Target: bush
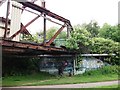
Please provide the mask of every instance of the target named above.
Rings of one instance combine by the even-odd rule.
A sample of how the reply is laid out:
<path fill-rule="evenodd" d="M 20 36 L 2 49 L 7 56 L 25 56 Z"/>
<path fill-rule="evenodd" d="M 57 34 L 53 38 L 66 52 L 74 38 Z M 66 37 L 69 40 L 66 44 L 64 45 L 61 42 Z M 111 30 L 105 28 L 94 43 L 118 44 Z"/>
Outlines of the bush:
<path fill-rule="evenodd" d="M 94 70 L 88 71 L 87 71 L 82 75 L 90 76 L 97 75 L 101 75 L 114 74 L 119 74 L 119 66 L 115 65 L 113 66 L 105 66 L 102 68 Z"/>
<path fill-rule="evenodd" d="M 2 63 L 2 76 L 14 76 L 18 75 L 19 76 L 27 74 L 32 74 L 36 72 L 38 72 L 39 68 L 38 63 L 39 65 L 38 61 L 39 63 L 39 60 L 27 58 L 23 58 L 11 57 L 7 58 L 9 57 L 4 57 Z"/>
<path fill-rule="evenodd" d="M 113 74 L 118 73 L 118 66 L 106 66 L 102 68 L 101 69 L 102 74 Z"/>

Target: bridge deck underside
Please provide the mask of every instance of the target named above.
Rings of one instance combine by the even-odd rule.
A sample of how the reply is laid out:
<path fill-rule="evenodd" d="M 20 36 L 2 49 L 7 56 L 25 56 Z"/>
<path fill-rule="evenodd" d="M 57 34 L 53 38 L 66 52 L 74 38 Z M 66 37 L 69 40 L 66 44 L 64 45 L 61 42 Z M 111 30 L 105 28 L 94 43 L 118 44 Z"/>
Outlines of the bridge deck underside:
<path fill-rule="evenodd" d="M 30 56 L 28 57 L 33 56 L 44 55 L 48 54 L 46 55 L 73 55 L 74 57 L 75 53 L 76 52 L 67 51 L 66 49 L 62 48 L 48 46 L 44 46 L 37 43 L 22 42 L 10 41 L 11 40 L 0 39 L 0 44 L 2 47 L 2 55 L 6 56 L 10 55 L 11 56 Z"/>

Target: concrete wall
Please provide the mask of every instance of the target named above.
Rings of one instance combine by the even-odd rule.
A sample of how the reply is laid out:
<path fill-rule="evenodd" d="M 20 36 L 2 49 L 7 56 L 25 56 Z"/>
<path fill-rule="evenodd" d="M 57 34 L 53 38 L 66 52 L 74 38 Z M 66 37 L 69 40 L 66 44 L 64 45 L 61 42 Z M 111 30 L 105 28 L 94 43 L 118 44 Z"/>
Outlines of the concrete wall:
<path fill-rule="evenodd" d="M 95 69 L 100 68 L 105 64 L 100 60 L 93 57 L 86 57 L 88 58 L 84 57 L 83 57 L 82 61 L 79 62 L 79 66 L 78 67 L 79 69 L 75 71 L 75 74 L 82 74 L 86 71 Z"/>
<path fill-rule="evenodd" d="M 87 69 L 94 69 L 102 67 L 103 63 L 101 60 L 94 58 L 83 58 L 82 65 L 82 67 L 85 67 Z"/>

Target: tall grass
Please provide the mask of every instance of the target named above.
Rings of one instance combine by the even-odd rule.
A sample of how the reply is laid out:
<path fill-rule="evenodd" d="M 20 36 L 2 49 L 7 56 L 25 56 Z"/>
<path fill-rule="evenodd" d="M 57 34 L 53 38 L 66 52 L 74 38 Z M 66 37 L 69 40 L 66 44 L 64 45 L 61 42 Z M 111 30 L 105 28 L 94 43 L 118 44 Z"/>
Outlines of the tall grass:
<path fill-rule="evenodd" d="M 87 71 L 82 75 L 85 76 L 91 76 L 102 75 L 115 74 L 120 74 L 119 69 L 120 71 L 120 67 L 116 65 L 112 66 L 105 66 L 101 68 L 94 70 Z M 78 74 L 78 76 L 79 76 L 79 75 Z"/>
<path fill-rule="evenodd" d="M 35 86 L 39 85 L 37 86 L 42 85 L 47 85 L 62 84 L 76 84 L 80 83 L 93 82 L 108 81 L 111 80 L 109 81 L 114 80 L 118 80 L 118 76 L 119 68 L 118 66 L 105 66 L 105 67 L 95 70 L 87 71 L 83 74 L 81 75 L 77 75 L 70 77 L 66 77 L 68 76 L 61 77 L 59 78 L 53 75 L 49 75 L 48 73 L 35 73 L 30 75 L 16 76 L 8 76 L 3 78 L 3 80 L 2 85 L 5 86 L 15 86 L 28 85 L 26 86 L 30 85 Z"/>

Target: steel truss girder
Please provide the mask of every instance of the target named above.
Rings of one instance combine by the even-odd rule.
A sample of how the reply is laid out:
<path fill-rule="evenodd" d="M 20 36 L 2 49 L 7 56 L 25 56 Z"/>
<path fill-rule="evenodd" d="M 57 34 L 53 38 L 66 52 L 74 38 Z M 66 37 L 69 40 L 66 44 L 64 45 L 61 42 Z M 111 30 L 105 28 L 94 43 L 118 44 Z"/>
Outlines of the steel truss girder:
<path fill-rule="evenodd" d="M 25 7 L 28 7 L 32 9 L 42 13 L 43 14 L 45 15 L 43 16 L 41 15 L 45 20 L 47 19 L 48 20 L 59 25 L 62 25 L 62 26 L 56 33 L 49 41 L 50 42 L 43 44 L 49 46 L 54 40 L 58 35 L 64 28 L 66 25 L 67 27 L 67 34 L 68 32 L 67 36 L 69 36 L 69 32 L 73 29 L 69 20 L 62 17 L 48 10 L 43 7 L 41 7 L 37 5 L 32 2 L 17 2 L 20 3 Z M 28 26 L 38 18 L 41 16 L 39 15 L 38 16 L 29 22 L 18 31 L 9 38 L 10 39 L 12 39 L 21 32 L 25 30 L 24 29 Z M 52 19 L 47 18 L 46 15 L 53 18 L 65 23 L 64 25 L 60 24 L 56 22 L 51 20 Z M 25 10 L 25 8 L 20 8 L 23 10 Z"/>
<path fill-rule="evenodd" d="M 35 4 L 30 2 L 20 2 L 21 4 L 32 9 L 45 14 L 53 18 L 63 22 L 66 23 L 67 23 L 72 27 L 69 20 L 62 17 L 46 9 Z"/>

